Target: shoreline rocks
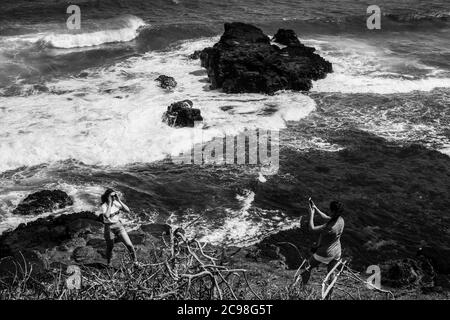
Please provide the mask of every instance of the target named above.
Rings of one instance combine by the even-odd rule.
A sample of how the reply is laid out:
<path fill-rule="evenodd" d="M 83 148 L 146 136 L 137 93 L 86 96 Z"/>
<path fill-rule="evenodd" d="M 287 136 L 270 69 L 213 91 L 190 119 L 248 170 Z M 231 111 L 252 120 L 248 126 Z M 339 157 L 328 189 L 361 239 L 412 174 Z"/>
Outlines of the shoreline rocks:
<path fill-rule="evenodd" d="M 106 267 L 106 259 L 105 255 L 106 243 L 103 237 L 103 224 L 93 212 L 78 212 L 71 214 L 64 214 L 56 217 L 52 216 L 41 218 L 27 224 L 23 224 L 14 230 L 7 232 L 0 236 L 0 279 L 6 280 L 14 276 L 18 266 L 26 264 L 29 271 L 32 266 L 33 276 L 44 281 L 51 278 L 51 273 L 60 269 L 64 270 L 71 265 L 86 266 L 101 269 Z M 245 247 L 227 247 L 207 246 L 212 250 L 222 251 L 222 261 L 233 264 L 259 266 L 271 274 L 284 273 L 288 270 L 296 270 L 303 257 L 307 255 L 308 243 L 304 234 L 298 227 L 273 234 L 254 245 Z M 426 261 L 421 258 L 406 258 L 385 261 L 381 263 L 382 277 L 382 284 L 392 288 L 401 288 L 413 285 L 432 292 L 449 288 L 450 279 L 447 275 L 439 273 Z M 139 259 L 164 259 L 170 252 L 166 245 L 169 241 L 167 236 L 171 230 L 171 226 L 166 224 L 151 224 L 141 225 L 137 230 L 129 232 L 129 236 L 135 247 Z M 114 247 L 112 263 L 112 268 L 119 268 L 123 260 L 128 258 L 128 253 L 125 247 L 118 244 Z"/>
<path fill-rule="evenodd" d="M 17 263 L 23 265 L 25 260 L 28 266 L 32 266 L 35 275 L 44 275 L 54 268 L 66 268 L 70 265 L 83 265 L 100 268 L 105 267 L 106 263 L 105 249 L 106 245 L 103 234 L 104 225 L 93 212 L 79 212 L 71 214 L 64 214 L 56 217 L 52 216 L 38 219 L 27 224 L 21 224 L 15 229 L 0 235 L 0 278 L 7 277 L 15 272 Z M 135 246 L 138 256 L 142 258 L 158 256 L 163 253 L 165 246 L 162 239 L 170 228 L 170 226 L 161 224 L 142 225 L 138 230 L 129 232 L 130 238 Z M 124 246 L 116 243 L 111 266 L 116 267 L 120 266 L 122 259 L 128 259 L 128 252 Z"/>
<path fill-rule="evenodd" d="M 226 23 L 224 33 L 218 42 L 212 47 L 204 49 L 200 55 L 202 67 L 207 69 L 212 89 L 221 89 L 227 93 L 263 93 L 272 94 L 279 90 L 309 91 L 312 87 L 312 80 L 324 79 L 327 74 L 332 72 L 332 64 L 315 53 L 315 48 L 307 47 L 300 43 L 294 31 L 281 29 L 277 33 L 274 38 L 280 45 L 272 44 L 271 39 L 258 28 L 252 25 L 243 23 Z"/>

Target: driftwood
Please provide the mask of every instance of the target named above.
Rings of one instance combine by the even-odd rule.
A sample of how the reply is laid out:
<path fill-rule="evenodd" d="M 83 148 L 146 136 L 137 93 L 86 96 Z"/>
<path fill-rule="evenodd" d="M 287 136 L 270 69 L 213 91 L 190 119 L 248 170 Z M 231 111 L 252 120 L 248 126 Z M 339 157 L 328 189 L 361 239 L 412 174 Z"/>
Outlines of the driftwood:
<path fill-rule="evenodd" d="M 321 284 L 321 293 L 322 299 L 328 298 L 332 289 L 335 289 L 344 293 L 349 296 L 353 300 L 361 300 L 360 285 L 363 285 L 363 288 L 368 288 L 377 292 L 385 294 L 389 298 L 395 299 L 394 295 L 391 291 L 376 287 L 371 283 L 363 279 L 353 270 L 348 266 L 347 261 L 340 260 L 326 275 Z M 304 259 L 294 275 L 293 282 L 289 288 L 293 289 L 301 278 L 301 274 L 308 260 Z M 350 288 L 353 292 L 357 292 L 359 296 L 356 297 L 346 289 L 342 288 L 344 286 Z M 332 281 L 330 283 L 329 279 L 339 268 L 339 271 L 334 276 Z M 340 276 L 345 277 L 345 281 L 338 282 Z"/>
<path fill-rule="evenodd" d="M 67 288 L 65 270 L 60 268 L 49 272 L 49 276 L 53 279 L 42 281 L 33 278 L 32 264 L 28 263 L 22 255 L 23 262 L 14 264 L 17 270 L 8 284 L 0 280 L 0 296 L 10 299 L 22 299 L 27 297 L 32 287 L 34 298 L 45 299 L 86 299 L 90 300 L 109 299 L 143 299 L 148 300 L 179 299 L 238 299 L 252 295 L 257 299 L 261 298 L 251 287 L 247 277 L 247 270 L 221 265 L 219 261 L 220 253 L 207 248 L 207 244 L 186 237 L 182 228 L 177 228 L 162 235 L 162 243 L 143 261 L 135 264 L 124 257 L 119 266 L 115 268 L 80 266 L 81 286 L 76 288 Z"/>
<path fill-rule="evenodd" d="M 347 261 L 342 262 L 342 260 L 339 260 L 331 270 L 330 270 L 325 278 L 322 283 L 322 288 L 321 292 L 322 296 L 322 299 L 326 299 L 336 282 L 339 276 L 342 272 L 347 262 Z M 341 267 L 337 274 L 336 274 L 331 282 L 330 282 L 327 287 L 326 285 L 330 278 L 332 274 L 336 271 L 339 266 Z"/>
<path fill-rule="evenodd" d="M 217 259 L 205 253 L 204 251 L 206 244 L 202 244 L 196 240 L 190 240 L 186 238 L 182 232 L 176 231 L 172 233 L 171 239 L 175 239 L 171 243 L 177 244 L 178 248 L 171 249 L 172 255 L 165 263 L 165 267 L 170 277 L 177 283 L 179 288 L 184 288 L 185 298 L 189 298 L 189 293 L 194 283 L 209 284 L 211 299 L 224 299 L 224 291 L 227 291 L 227 295 L 237 300 L 238 298 L 232 285 L 229 280 L 230 276 L 233 275 L 238 278 L 243 277 L 250 291 L 256 298 L 260 299 L 248 282 L 246 275 L 247 270 L 243 269 L 232 269 L 225 266 L 217 265 L 216 261 Z M 177 259 L 178 263 L 174 263 Z"/>

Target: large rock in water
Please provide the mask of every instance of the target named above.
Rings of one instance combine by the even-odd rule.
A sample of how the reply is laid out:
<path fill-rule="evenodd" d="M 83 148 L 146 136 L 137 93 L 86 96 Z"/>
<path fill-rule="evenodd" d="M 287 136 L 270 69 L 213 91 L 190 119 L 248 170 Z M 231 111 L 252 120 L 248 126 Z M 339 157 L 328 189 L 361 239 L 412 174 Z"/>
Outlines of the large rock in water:
<path fill-rule="evenodd" d="M 189 100 L 184 100 L 172 104 L 168 107 L 167 111 L 163 114 L 162 120 L 170 126 L 175 127 L 194 127 L 196 121 L 202 121 L 203 118 L 199 109 L 193 108 L 193 102 Z"/>
<path fill-rule="evenodd" d="M 17 207 L 17 208 L 13 210 L 13 214 L 28 215 L 36 215 L 41 214 L 47 212 L 51 212 L 55 210 L 62 209 L 68 206 L 73 205 L 73 199 L 64 192 L 60 190 L 43 190 L 27 196 Z"/>
<path fill-rule="evenodd" d="M 202 66 L 207 69 L 212 89 L 221 88 L 227 93 L 266 93 L 271 94 L 279 90 L 308 90 L 312 88 L 312 80 L 324 79 L 328 73 L 332 72 L 332 64 L 315 53 L 315 49 L 301 44 L 293 30 L 280 29 L 272 40 L 279 44 L 271 44 L 271 39 L 263 33 L 261 29 L 251 25 L 242 23 L 226 23 L 224 33 L 219 41 L 212 47 L 204 49 L 200 55 Z"/>
<path fill-rule="evenodd" d="M 172 77 L 164 75 L 160 75 L 154 80 L 157 81 L 158 81 L 161 88 L 166 89 L 173 90 L 177 85 L 177 84 L 176 80 Z"/>

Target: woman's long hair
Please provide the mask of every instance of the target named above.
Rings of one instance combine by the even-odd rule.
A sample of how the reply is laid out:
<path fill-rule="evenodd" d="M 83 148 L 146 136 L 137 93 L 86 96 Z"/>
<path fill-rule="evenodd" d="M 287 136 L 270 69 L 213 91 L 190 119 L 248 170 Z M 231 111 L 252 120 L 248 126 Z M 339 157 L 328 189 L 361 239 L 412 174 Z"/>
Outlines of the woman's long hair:
<path fill-rule="evenodd" d="M 344 213 L 344 205 L 340 202 L 335 200 L 330 202 L 330 210 L 332 214 L 331 219 L 331 220 L 327 222 L 327 226 L 330 226 L 334 224 Z"/>
<path fill-rule="evenodd" d="M 334 222 L 335 221 L 341 216 L 343 215 L 344 211 L 344 207 L 342 203 L 338 201 L 335 200 L 330 202 L 330 210 L 332 214 L 332 218 L 330 221 Z"/>
<path fill-rule="evenodd" d="M 112 190 L 114 189 L 108 188 L 101 197 L 101 203 L 102 205 L 108 202 L 108 199 L 110 195 L 111 194 L 116 191 Z"/>

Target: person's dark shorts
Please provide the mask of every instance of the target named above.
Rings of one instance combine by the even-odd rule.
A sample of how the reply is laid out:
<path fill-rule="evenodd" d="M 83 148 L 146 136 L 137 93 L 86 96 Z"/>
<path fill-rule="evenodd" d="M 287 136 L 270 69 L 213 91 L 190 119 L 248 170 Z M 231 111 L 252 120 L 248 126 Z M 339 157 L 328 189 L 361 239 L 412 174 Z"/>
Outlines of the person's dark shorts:
<path fill-rule="evenodd" d="M 112 241 L 116 239 L 117 238 L 122 238 L 124 233 L 126 233 L 126 231 L 122 223 L 118 222 L 117 223 L 109 224 L 105 224 L 104 229 L 104 237 L 106 241 Z"/>

